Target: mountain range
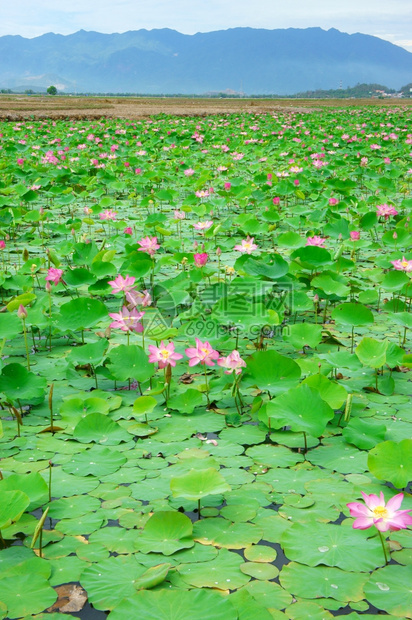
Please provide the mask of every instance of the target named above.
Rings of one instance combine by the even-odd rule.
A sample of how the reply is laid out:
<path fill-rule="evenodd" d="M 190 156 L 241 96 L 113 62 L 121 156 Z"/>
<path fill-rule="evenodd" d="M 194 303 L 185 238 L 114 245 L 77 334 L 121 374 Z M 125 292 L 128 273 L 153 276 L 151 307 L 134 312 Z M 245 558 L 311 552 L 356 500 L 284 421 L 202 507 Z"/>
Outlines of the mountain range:
<path fill-rule="evenodd" d="M 86 93 L 188 94 L 199 94 L 230 91 L 248 94 L 267 94 L 290 95 L 309 90 L 337 88 L 351 86 L 361 82 L 383 84 L 396 89 L 412 81 L 412 53 L 379 38 L 359 33 L 350 35 L 332 28 L 326 31 L 320 28 L 270 30 L 246 28 L 234 28 L 219 31 L 186 35 L 170 29 L 138 30 L 117 34 L 106 34 L 82 30 L 66 36 L 52 33 L 29 39 L 17 35 L 0 37 L 0 88 L 41 90 L 55 84 L 59 92 Z"/>

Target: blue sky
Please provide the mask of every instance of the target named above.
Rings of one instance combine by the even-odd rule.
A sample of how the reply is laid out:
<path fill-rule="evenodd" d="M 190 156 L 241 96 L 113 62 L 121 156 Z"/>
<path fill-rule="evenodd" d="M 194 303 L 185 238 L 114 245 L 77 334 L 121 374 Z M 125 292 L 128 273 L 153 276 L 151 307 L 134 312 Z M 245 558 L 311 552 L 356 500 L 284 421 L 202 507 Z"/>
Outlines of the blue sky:
<path fill-rule="evenodd" d="M 69 34 L 82 29 L 110 33 L 131 30 L 161 28 L 168 27 L 187 34 L 239 27 L 269 28 L 303 28 L 317 26 L 328 29 L 333 27 L 351 34 L 357 32 L 374 35 L 401 46 L 412 52 L 412 0 L 294 0 L 290 3 L 280 0 L 71 0 L 18 0 L 14 2 L 0 0 L 0 36 L 11 34 L 32 38 L 48 32 Z"/>

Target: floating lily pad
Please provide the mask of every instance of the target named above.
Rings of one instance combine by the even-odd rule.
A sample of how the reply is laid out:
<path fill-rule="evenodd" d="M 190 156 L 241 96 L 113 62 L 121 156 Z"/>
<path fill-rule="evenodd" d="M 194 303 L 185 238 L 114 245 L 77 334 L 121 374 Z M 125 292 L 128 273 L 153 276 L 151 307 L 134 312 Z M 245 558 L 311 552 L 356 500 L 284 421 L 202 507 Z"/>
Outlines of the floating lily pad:
<path fill-rule="evenodd" d="M 382 568 L 373 573 L 364 588 L 367 601 L 379 609 L 399 617 L 408 618 L 412 618 L 412 594 L 410 585 L 412 581 L 412 566 L 406 566 L 404 567 L 395 565 Z"/>
<path fill-rule="evenodd" d="M 412 439 L 405 439 L 398 443 L 392 441 L 388 441 L 378 444 L 369 452 L 368 461 L 368 466 L 371 472 L 379 479 L 389 481 L 397 488 L 405 487 L 412 478 Z"/>
<path fill-rule="evenodd" d="M 193 547 L 194 543 L 192 535 L 193 526 L 189 518 L 179 512 L 161 511 L 156 513 L 149 519 L 140 535 L 138 543 L 138 549 L 144 553 L 161 553 L 168 556 L 181 549 Z"/>

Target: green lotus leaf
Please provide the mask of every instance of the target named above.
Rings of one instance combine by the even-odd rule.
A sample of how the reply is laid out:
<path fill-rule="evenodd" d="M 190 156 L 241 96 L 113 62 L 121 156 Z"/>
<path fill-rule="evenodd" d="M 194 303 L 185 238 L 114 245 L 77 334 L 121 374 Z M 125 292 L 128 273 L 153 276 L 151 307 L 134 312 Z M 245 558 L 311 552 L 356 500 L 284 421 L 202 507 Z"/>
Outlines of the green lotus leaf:
<path fill-rule="evenodd" d="M 281 584 L 287 591 L 296 596 L 308 599 L 315 599 L 320 597 L 337 599 L 335 600 L 346 602 L 363 600 L 364 595 L 363 588 L 369 577 L 366 573 L 347 572 L 340 569 L 323 566 L 311 567 L 292 562 L 282 568 L 279 579 Z"/>
<path fill-rule="evenodd" d="M 135 583 L 146 571 L 146 567 L 138 563 L 133 554 L 128 555 L 112 556 L 100 562 L 94 563 L 85 569 L 80 578 L 80 584 L 86 589 L 90 603 L 97 609 L 102 611 L 115 609 L 124 598 L 128 599 L 136 593 Z"/>
<path fill-rule="evenodd" d="M 244 380 L 249 385 L 257 385 L 261 391 L 267 390 L 273 395 L 281 394 L 298 383 L 301 373 L 301 371 L 297 363 L 293 360 L 280 354 L 273 350 L 269 350 L 255 353 L 247 359 L 247 375 Z"/>
<path fill-rule="evenodd" d="M 136 345 L 119 345 L 110 351 L 109 355 L 110 361 L 108 367 L 114 378 L 120 381 L 125 381 L 129 379 L 134 379 L 140 382 L 145 381 L 151 377 L 156 372 L 153 364 L 149 363 L 147 355 L 141 347 Z"/>
<path fill-rule="evenodd" d="M 68 462 L 63 465 L 63 471 L 76 476 L 85 476 L 89 475 L 102 476 L 116 472 L 127 460 L 123 454 L 115 452 L 100 446 L 93 446 L 92 448 L 71 458 Z"/>
<path fill-rule="evenodd" d="M 225 519 L 219 518 L 209 518 L 196 522 L 193 529 L 193 535 L 196 540 L 202 544 L 208 545 L 211 544 L 215 546 L 230 549 L 240 549 L 259 542 L 263 536 L 263 532 L 260 528 L 253 524 L 247 523 L 231 523 Z"/>
<path fill-rule="evenodd" d="M 398 443 L 391 441 L 387 441 L 380 443 L 370 450 L 368 458 L 368 467 L 371 473 L 380 480 L 384 480 L 390 482 L 397 488 L 405 488 L 412 479 L 412 439 L 404 439 Z"/>
<path fill-rule="evenodd" d="M 67 360 L 77 365 L 82 365 L 91 364 L 95 366 L 101 364 L 108 346 L 108 339 L 102 338 L 95 343 L 91 343 L 72 349 L 67 358 Z"/>
<path fill-rule="evenodd" d="M 18 521 L 24 512 L 30 504 L 30 500 L 26 493 L 19 490 L 4 490 L 0 485 L 0 530 L 8 527 L 14 522 Z"/>
<path fill-rule="evenodd" d="M 64 277 L 65 281 L 70 287 L 77 288 L 86 285 L 93 284 L 96 280 L 96 276 L 87 269 L 83 268 L 77 268 L 75 269 L 71 269 L 66 271 Z"/>
<path fill-rule="evenodd" d="M 268 402 L 265 408 L 265 414 L 270 421 L 270 426 L 278 429 L 284 426 L 289 426 L 291 430 L 296 432 L 301 431 L 317 437 L 322 435 L 328 422 L 333 418 L 334 414 L 332 409 L 320 396 L 318 391 L 304 384 L 296 388 L 293 388 L 282 394 L 275 399 Z"/>
<path fill-rule="evenodd" d="M 73 431 L 73 438 L 82 443 L 96 443 L 110 445 L 117 445 L 123 441 L 128 442 L 130 439 L 129 433 L 115 422 L 103 414 L 97 412 L 89 414 L 80 420 Z"/>
<path fill-rule="evenodd" d="M 255 580 L 246 585 L 245 589 L 251 594 L 254 599 L 266 608 L 277 610 L 281 610 L 288 606 L 292 601 L 292 597 L 289 593 L 276 583 L 272 581 L 265 581 Z"/>
<path fill-rule="evenodd" d="M 4 491 L 20 490 L 29 497 L 30 503 L 27 509 L 30 512 L 38 508 L 48 501 L 48 486 L 41 476 L 38 472 L 23 474 L 25 475 L 13 474 L 0 481 L 0 495 Z"/>
<path fill-rule="evenodd" d="M 60 315 L 57 322 L 58 328 L 63 331 L 73 331 L 91 328 L 103 319 L 107 318 L 108 311 L 106 307 L 101 301 L 84 297 L 80 297 L 63 304 L 60 308 Z"/>
<path fill-rule="evenodd" d="M 109 620 L 129 620 L 133 618 L 143 618 L 147 620 L 188 620 L 188 618 L 196 618 L 196 620 L 237 620 L 238 615 L 229 598 L 207 590 L 163 590 L 156 591 L 142 591 L 129 598 L 123 600 L 109 616 Z"/>
<path fill-rule="evenodd" d="M 388 345 L 387 341 L 380 342 L 372 338 L 364 337 L 356 348 L 355 353 L 359 360 L 366 366 L 374 368 L 380 368 L 386 363 L 386 353 Z"/>
<path fill-rule="evenodd" d="M 215 588 L 223 590 L 230 589 L 236 589 L 249 583 L 250 577 L 242 573 L 240 569 L 242 562 L 242 558 L 237 554 L 229 551 L 225 549 L 221 549 L 216 558 L 208 562 L 183 564 L 177 567 L 177 569 L 184 582 L 191 586 L 201 588 Z"/>
<path fill-rule="evenodd" d="M 155 407 L 156 407 L 157 403 L 156 399 L 151 396 L 140 396 L 134 401 L 133 406 L 133 415 L 143 415 L 151 413 Z"/>
<path fill-rule="evenodd" d="M 283 333 L 283 339 L 291 344 L 298 349 L 302 349 L 305 347 L 315 348 L 322 341 L 322 327 L 318 325 L 307 323 L 297 323 L 290 326 Z"/>
<path fill-rule="evenodd" d="M 339 305 L 333 310 L 331 315 L 337 324 L 352 326 L 359 326 L 372 324 L 374 321 L 373 315 L 370 309 L 358 303 L 345 303 Z"/>
<path fill-rule="evenodd" d="M 0 313 L 0 339 L 6 338 L 7 339 L 12 339 L 23 331 L 23 325 L 21 319 L 15 314 L 10 313 Z"/>
<path fill-rule="evenodd" d="M 278 254 L 270 254 L 270 263 L 268 264 L 250 257 L 243 263 L 242 268 L 246 273 L 256 276 L 262 276 L 272 280 L 278 279 L 284 276 L 288 271 L 288 263 Z"/>
<path fill-rule="evenodd" d="M 1 600 L 7 606 L 8 612 L 8 619 L 13 620 L 29 614 L 35 614 L 41 612 L 46 608 L 52 605 L 57 598 L 57 594 L 54 589 L 50 586 L 47 580 L 50 570 L 49 566 L 45 575 L 42 568 L 38 569 L 39 565 L 29 564 L 25 565 L 23 564 L 13 573 L 2 573 L 0 577 L 0 582 Z"/>
<path fill-rule="evenodd" d="M 193 547 L 194 543 L 192 535 L 193 526 L 189 518 L 179 512 L 161 511 L 156 513 L 147 521 L 143 531 L 139 538 L 138 549 L 145 553 L 162 553 L 165 555 L 171 555 L 180 549 Z"/>
<path fill-rule="evenodd" d="M 193 470 L 182 476 L 170 479 L 170 487 L 174 497 L 182 497 L 193 501 L 201 499 L 210 495 L 221 494 L 231 490 L 231 488 L 226 482 L 222 475 L 215 468 L 211 468 L 203 470 Z"/>
<path fill-rule="evenodd" d="M 203 400 L 203 396 L 199 391 L 194 389 L 188 388 L 182 393 L 169 399 L 168 402 L 168 406 L 172 409 L 178 410 L 181 413 L 192 413 L 196 407 L 202 404 Z"/>
<path fill-rule="evenodd" d="M 332 381 L 323 375 L 318 373 L 318 374 L 309 376 L 303 380 L 302 384 L 305 384 L 318 391 L 322 399 L 328 403 L 332 409 L 339 409 L 346 400 L 347 396 L 347 392 L 343 386 L 336 382 Z"/>
<path fill-rule="evenodd" d="M 412 565 L 403 567 L 395 565 L 391 565 L 380 569 L 373 573 L 364 588 L 367 601 L 379 609 L 384 611 L 397 617 L 406 618 L 412 618 L 412 594 L 411 590 L 412 576 Z"/>
<path fill-rule="evenodd" d="M 37 376 L 32 372 L 25 369 L 21 364 L 15 363 L 11 363 L 4 367 L 0 376 L 0 391 L 6 395 L 7 399 L 13 402 L 18 401 L 22 402 L 29 401 L 33 404 L 40 404 L 44 399 L 47 382 L 45 378 Z"/>
<path fill-rule="evenodd" d="M 289 559 L 313 567 L 321 564 L 339 568 L 351 572 L 369 572 L 381 566 L 384 562 L 382 550 L 378 537 L 367 538 L 371 535 L 367 532 L 337 525 L 312 521 L 308 523 L 295 523 L 283 533 L 281 540 L 281 546 Z M 356 560 L 354 560 L 353 549 L 356 549 Z"/>
<path fill-rule="evenodd" d="M 368 450 L 384 440 L 387 430 L 385 424 L 377 424 L 369 420 L 364 420 L 360 418 L 351 418 L 347 426 L 343 429 L 342 433 L 348 443 L 352 444 L 363 450 Z"/>
<path fill-rule="evenodd" d="M 91 511 L 97 510 L 100 506 L 100 501 L 96 498 L 89 495 L 75 495 L 70 497 L 54 500 L 50 505 L 49 516 L 54 519 L 72 518 L 76 518 L 84 515 Z"/>

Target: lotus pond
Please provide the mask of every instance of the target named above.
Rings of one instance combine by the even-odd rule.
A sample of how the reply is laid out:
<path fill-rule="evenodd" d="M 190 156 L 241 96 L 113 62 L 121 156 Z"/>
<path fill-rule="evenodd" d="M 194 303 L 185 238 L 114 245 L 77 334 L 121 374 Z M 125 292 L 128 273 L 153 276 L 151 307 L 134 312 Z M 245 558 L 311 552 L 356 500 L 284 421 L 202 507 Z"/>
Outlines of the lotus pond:
<path fill-rule="evenodd" d="M 0 124 L 1 373 L 0 378 L 0 618 L 88 618 L 175 620 L 325 620 L 340 615 L 350 618 L 412 618 L 412 495 L 412 410 L 410 406 L 412 263 L 412 153 L 411 110 L 359 108 L 265 114 L 244 113 L 196 118 L 160 116 L 140 121 L 28 121 Z"/>

